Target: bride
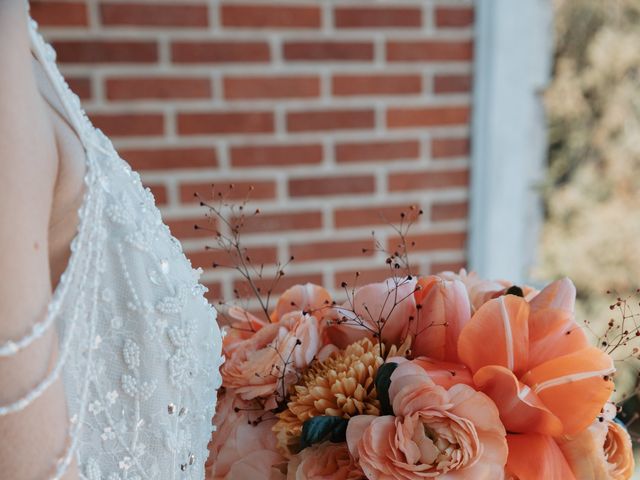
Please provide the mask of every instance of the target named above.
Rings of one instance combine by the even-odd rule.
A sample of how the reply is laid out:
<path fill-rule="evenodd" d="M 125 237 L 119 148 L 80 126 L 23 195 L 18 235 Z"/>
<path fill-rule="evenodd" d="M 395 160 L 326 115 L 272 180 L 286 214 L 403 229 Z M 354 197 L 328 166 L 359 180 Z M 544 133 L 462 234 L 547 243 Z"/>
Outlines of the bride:
<path fill-rule="evenodd" d="M 54 51 L 43 41 L 28 15 L 24 0 L 0 0 L 0 153 L 2 164 L 0 179 L 0 335 L 0 477 L 9 479 L 84 478 L 92 480 L 202 478 L 220 378 L 221 340 L 214 310 L 203 297 L 205 290 L 198 282 L 199 272 L 192 269 L 179 244 L 161 220 L 150 192 L 142 187 L 139 176 L 118 156 L 109 140 L 90 123 L 56 67 Z"/>

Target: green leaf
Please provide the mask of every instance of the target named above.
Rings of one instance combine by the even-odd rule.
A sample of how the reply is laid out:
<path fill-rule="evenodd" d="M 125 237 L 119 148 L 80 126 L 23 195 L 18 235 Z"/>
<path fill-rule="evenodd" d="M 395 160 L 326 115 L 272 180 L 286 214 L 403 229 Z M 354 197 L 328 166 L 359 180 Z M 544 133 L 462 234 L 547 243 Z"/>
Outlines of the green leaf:
<path fill-rule="evenodd" d="M 377 372 L 375 380 L 375 385 L 377 393 L 377 396 L 381 406 L 381 415 L 394 415 L 389 396 L 389 388 L 391 384 L 391 376 L 392 374 L 398 366 L 398 364 L 394 362 L 387 362 L 380 366 Z"/>
<path fill-rule="evenodd" d="M 313 444 L 328 440 L 335 443 L 346 441 L 346 432 L 348 420 L 341 417 L 333 416 L 316 416 L 305 421 L 302 426 L 301 447 L 306 448 Z"/>

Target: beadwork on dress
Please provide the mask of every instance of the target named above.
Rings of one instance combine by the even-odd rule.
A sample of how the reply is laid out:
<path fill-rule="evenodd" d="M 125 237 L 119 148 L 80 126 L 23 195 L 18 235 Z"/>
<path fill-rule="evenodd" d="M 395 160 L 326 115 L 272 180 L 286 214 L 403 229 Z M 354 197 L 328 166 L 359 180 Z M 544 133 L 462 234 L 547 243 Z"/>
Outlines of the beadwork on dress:
<path fill-rule="evenodd" d="M 79 212 L 78 232 L 71 244 L 71 257 L 50 302 L 46 316 L 26 337 L 0 344 L 0 356 L 9 356 L 27 347 L 50 328 L 56 328 L 60 339 L 60 353 L 57 364 L 33 391 L 11 404 L 0 406 L 0 415 L 23 409 L 42 394 L 62 374 L 68 404 L 71 438 L 67 452 L 58 462 L 53 478 L 61 478 L 73 458 L 77 460 L 81 477 L 88 480 L 203 479 L 218 387 L 222 384 L 219 369 L 222 363 L 221 338 L 214 309 L 203 296 L 207 289 L 198 282 L 202 270 L 193 270 L 178 242 L 163 223 L 151 192 L 143 187 L 139 176 L 117 154 L 109 139 L 91 124 L 81 107 L 78 97 L 72 93 L 55 65 L 55 53 L 37 31 L 37 24 L 31 19 L 30 31 L 33 50 L 57 92 L 86 152 L 85 198 Z"/>

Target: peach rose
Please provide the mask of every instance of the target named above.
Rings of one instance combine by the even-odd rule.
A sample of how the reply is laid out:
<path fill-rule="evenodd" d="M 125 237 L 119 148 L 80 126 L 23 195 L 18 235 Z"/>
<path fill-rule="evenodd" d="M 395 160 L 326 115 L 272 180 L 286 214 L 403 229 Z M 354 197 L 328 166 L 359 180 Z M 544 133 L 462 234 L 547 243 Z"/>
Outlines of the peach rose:
<path fill-rule="evenodd" d="M 308 366 L 322 347 L 319 322 L 315 317 L 297 312 L 292 312 L 285 315 L 279 322 L 265 325 L 251 337 L 238 343 L 221 368 L 224 386 L 235 391 L 242 399 L 249 400 L 260 398 L 267 400 L 266 408 L 274 408 L 277 400 L 283 398 L 287 388 L 297 380 L 298 371 Z"/>
<path fill-rule="evenodd" d="M 295 285 L 284 292 L 280 297 L 274 310 L 271 315 L 272 322 L 276 322 L 286 314 L 295 311 L 300 311 L 311 314 L 317 318 L 321 318 L 328 314 L 333 303 L 332 299 L 328 291 L 324 288 L 314 284 L 309 283 L 302 285 Z"/>
<path fill-rule="evenodd" d="M 581 480 L 629 480 L 634 472 L 634 459 L 631 439 L 626 429 L 615 421 L 616 407 L 609 403 L 605 408 L 603 414 L 597 419 L 585 430 L 575 436 L 558 440 L 559 445 L 575 476 Z"/>
<path fill-rule="evenodd" d="M 210 456 L 206 465 L 206 479 L 211 480 L 245 480 L 251 478 L 263 478 L 271 480 L 278 480 L 285 479 L 279 468 L 287 460 L 277 451 L 275 438 L 271 430 L 277 419 L 274 417 L 267 420 L 260 419 L 253 402 L 246 402 L 227 391 L 220 395 L 216 414 L 214 418 L 214 423 L 217 427 L 209 446 Z"/>
<path fill-rule="evenodd" d="M 338 443 L 324 442 L 322 443 L 313 445 L 303 450 L 292 458 L 288 465 L 288 471 L 287 480 L 357 480 L 366 479 L 364 474 L 351 456 L 345 443 Z"/>
<path fill-rule="evenodd" d="M 364 337 L 375 338 L 379 333 L 384 343 L 398 345 L 402 343 L 409 323 L 416 315 L 416 306 L 413 293 L 416 287 L 416 280 L 407 278 L 391 278 L 383 282 L 366 285 L 357 289 L 352 298 L 340 307 L 333 309 L 334 321 L 327 328 L 328 337 L 332 343 L 342 349 Z"/>
<path fill-rule="evenodd" d="M 512 283 L 504 280 L 489 280 L 480 278 L 475 272 L 468 272 L 462 268 L 457 274 L 449 271 L 439 273 L 438 276 L 446 280 L 457 280 L 463 283 L 467 291 L 473 312 L 477 311 L 484 303 L 505 293 L 507 289 L 513 285 Z M 534 288 L 527 286 L 521 286 L 526 300 L 531 300 L 538 292 Z"/>
<path fill-rule="evenodd" d="M 374 480 L 410 480 L 424 478 L 495 480 L 504 478 L 504 468 L 507 458 L 506 432 L 500 420 L 497 408 L 487 396 L 464 384 L 457 384 L 447 389 L 435 384 L 425 370 L 412 362 L 404 362 L 392 373 L 389 394 L 395 416 L 377 416 L 362 415 L 351 418 L 347 428 L 347 442 L 351 453 L 358 461 L 367 478 Z"/>
<path fill-rule="evenodd" d="M 242 342 L 251 338 L 256 332 L 269 323 L 257 317 L 251 313 L 237 306 L 233 306 L 228 309 L 227 316 L 232 320 L 230 324 L 223 326 L 223 352 L 225 357 L 229 357 Z"/>
<path fill-rule="evenodd" d="M 427 356 L 440 361 L 458 362 L 457 341 L 462 329 L 469 321 L 471 317 L 471 309 L 467 293 L 464 284 L 458 280 L 446 280 L 436 276 L 421 277 L 417 283 L 415 298 L 418 308 L 415 321 L 410 323 L 408 330 L 413 339 L 412 354 L 418 356 Z"/>

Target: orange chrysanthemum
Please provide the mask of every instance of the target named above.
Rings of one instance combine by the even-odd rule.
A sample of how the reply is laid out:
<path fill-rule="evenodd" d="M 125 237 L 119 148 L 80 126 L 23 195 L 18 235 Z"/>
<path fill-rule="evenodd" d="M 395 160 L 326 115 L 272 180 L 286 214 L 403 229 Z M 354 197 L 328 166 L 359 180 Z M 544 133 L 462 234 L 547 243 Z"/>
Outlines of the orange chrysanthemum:
<path fill-rule="evenodd" d="M 316 361 L 303 373 L 299 382 L 293 386 L 288 408 L 277 415 L 279 420 L 273 428 L 277 438 L 279 448 L 288 454 L 297 453 L 303 423 L 310 418 L 321 415 L 338 416 L 347 419 L 360 414 L 380 415 L 380 407 L 375 387 L 375 378 L 379 367 L 384 363 L 385 353 L 385 346 L 364 338 L 350 345 L 344 350 L 336 352 L 324 361 Z M 409 340 L 399 348 L 392 346 L 386 357 L 407 355 Z"/>

